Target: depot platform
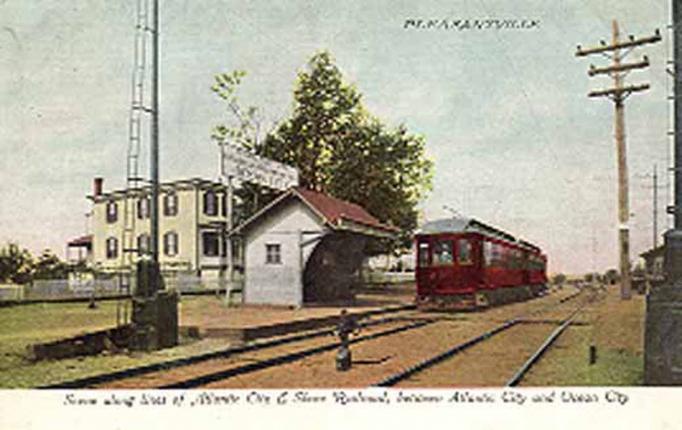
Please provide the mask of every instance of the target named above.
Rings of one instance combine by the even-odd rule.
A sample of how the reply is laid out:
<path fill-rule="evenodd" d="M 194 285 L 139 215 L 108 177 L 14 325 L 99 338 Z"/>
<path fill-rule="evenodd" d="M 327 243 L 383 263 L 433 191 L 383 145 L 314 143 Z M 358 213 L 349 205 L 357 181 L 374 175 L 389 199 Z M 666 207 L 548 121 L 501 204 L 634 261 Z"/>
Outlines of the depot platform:
<path fill-rule="evenodd" d="M 227 306 L 222 297 L 205 297 L 182 301 L 179 306 L 181 335 L 202 338 L 222 338 L 231 343 L 249 342 L 255 339 L 286 335 L 302 331 L 334 326 L 338 321 L 339 313 L 344 309 L 357 319 L 361 319 L 398 312 L 415 308 L 413 284 L 385 289 L 364 289 L 357 293 L 354 300 L 344 302 L 307 305 L 299 308 L 245 305 L 235 306 Z"/>

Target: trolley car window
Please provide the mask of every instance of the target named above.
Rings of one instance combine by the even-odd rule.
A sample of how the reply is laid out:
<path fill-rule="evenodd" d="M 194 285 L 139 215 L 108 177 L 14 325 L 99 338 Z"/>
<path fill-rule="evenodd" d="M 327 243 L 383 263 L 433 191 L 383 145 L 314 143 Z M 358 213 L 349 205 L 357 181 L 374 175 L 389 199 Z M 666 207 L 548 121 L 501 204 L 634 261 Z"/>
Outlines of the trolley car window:
<path fill-rule="evenodd" d="M 468 264 L 472 263 L 471 254 L 471 244 L 469 240 L 463 239 L 458 240 L 458 262 L 461 264 Z"/>
<path fill-rule="evenodd" d="M 502 246 L 496 243 L 492 243 L 492 258 L 491 265 L 494 266 L 501 266 L 502 264 Z"/>
<path fill-rule="evenodd" d="M 453 262 L 453 245 L 452 241 L 448 240 L 443 240 L 435 242 L 433 250 L 433 265 L 441 266 L 444 265 L 451 265 Z"/>
<path fill-rule="evenodd" d="M 418 252 L 418 261 L 419 267 L 428 267 L 429 265 L 429 243 L 427 242 L 421 242 L 419 243 Z"/>
<path fill-rule="evenodd" d="M 509 252 L 508 267 L 511 269 L 515 269 L 517 268 L 516 257 L 516 250 L 512 249 L 510 249 Z"/>
<path fill-rule="evenodd" d="M 483 244 L 483 248 L 484 266 L 488 267 L 492 265 L 493 251 L 493 244 L 490 242 L 484 242 Z"/>

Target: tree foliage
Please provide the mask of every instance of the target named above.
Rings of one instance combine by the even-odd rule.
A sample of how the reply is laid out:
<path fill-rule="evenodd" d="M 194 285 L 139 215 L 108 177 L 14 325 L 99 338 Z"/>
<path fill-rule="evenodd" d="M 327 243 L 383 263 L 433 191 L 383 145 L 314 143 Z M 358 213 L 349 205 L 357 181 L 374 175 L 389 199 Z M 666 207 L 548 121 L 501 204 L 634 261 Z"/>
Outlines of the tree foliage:
<path fill-rule="evenodd" d="M 276 127 L 261 139 L 257 137 L 260 128 L 254 125 L 256 110 L 239 108 L 234 92 L 244 74 L 235 72 L 218 76 L 213 90 L 227 102 L 233 117 L 232 127 L 222 125 L 214 128 L 214 139 L 228 139 L 235 143 L 253 150 L 257 154 L 294 166 L 299 170 L 301 185 L 361 205 L 381 221 L 397 226 L 402 232 L 399 242 L 392 245 L 407 246 L 417 222 L 417 205 L 431 188 L 433 163 L 425 155 L 425 138 L 410 133 L 404 125 L 389 127 L 366 110 L 362 103 L 362 96 L 354 86 L 345 82 L 341 72 L 328 52 L 324 51 L 315 54 L 308 62 L 306 68 L 298 73 L 293 92 L 293 103 L 291 115 L 278 123 Z M 261 204 L 272 198 L 261 191 Z M 239 114 L 245 111 L 250 115 Z"/>
<path fill-rule="evenodd" d="M 68 265 L 57 257 L 51 250 L 45 249 L 41 255 L 36 259 L 28 250 L 21 248 L 16 243 L 8 243 L 6 246 L 0 249 L 0 282 L 11 282 L 19 284 L 28 283 L 35 279 L 63 279 L 67 277 L 69 270 Z"/>
<path fill-rule="evenodd" d="M 261 146 L 263 135 L 267 133 L 262 127 L 263 119 L 257 107 L 253 106 L 244 106 L 237 96 L 237 91 L 247 73 L 242 70 L 236 70 L 231 72 L 218 74 L 214 78 L 214 83 L 211 89 L 218 97 L 225 101 L 227 108 L 226 122 L 217 125 L 212 129 L 211 139 L 219 145 L 229 144 L 245 148 L 255 153 Z M 257 184 L 243 183 L 235 191 L 236 203 L 234 207 L 233 220 L 235 225 L 244 220 L 275 197 L 277 193 Z"/>
<path fill-rule="evenodd" d="M 25 283 L 31 280 L 33 268 L 33 258 L 29 251 L 21 248 L 15 243 L 9 243 L 0 250 L 0 281 L 4 282 Z"/>
<path fill-rule="evenodd" d="M 49 249 L 45 249 L 41 255 L 38 258 L 33 268 L 33 279 L 64 279 L 68 276 L 69 266 L 61 260 Z"/>
<path fill-rule="evenodd" d="M 243 107 L 236 95 L 237 89 L 246 75 L 246 72 L 242 70 L 236 70 L 229 73 L 223 73 L 219 74 L 214 77 L 215 82 L 211 88 L 216 95 L 226 102 L 227 107 L 230 120 L 228 123 L 216 125 L 212 131 L 212 139 L 219 144 L 225 144 L 229 143 L 244 147 L 248 149 L 253 149 L 258 145 L 259 141 L 261 125 L 261 119 L 257 108 L 254 106 Z"/>

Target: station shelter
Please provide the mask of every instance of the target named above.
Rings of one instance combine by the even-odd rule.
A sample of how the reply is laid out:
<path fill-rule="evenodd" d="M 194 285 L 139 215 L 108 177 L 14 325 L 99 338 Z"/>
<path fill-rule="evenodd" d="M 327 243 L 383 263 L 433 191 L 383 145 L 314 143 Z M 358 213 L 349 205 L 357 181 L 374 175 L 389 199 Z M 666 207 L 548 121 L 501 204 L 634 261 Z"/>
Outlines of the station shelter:
<path fill-rule="evenodd" d="M 359 271 L 366 256 L 366 248 L 370 240 L 394 237 L 398 231 L 395 227 L 383 224 L 359 205 L 338 199 L 320 192 L 295 187 L 288 190 L 233 230 L 232 235 L 240 237 L 244 248 L 244 269 L 243 302 L 247 304 L 259 304 L 301 306 L 305 304 L 338 301 L 352 298 L 352 284 L 357 281 Z"/>

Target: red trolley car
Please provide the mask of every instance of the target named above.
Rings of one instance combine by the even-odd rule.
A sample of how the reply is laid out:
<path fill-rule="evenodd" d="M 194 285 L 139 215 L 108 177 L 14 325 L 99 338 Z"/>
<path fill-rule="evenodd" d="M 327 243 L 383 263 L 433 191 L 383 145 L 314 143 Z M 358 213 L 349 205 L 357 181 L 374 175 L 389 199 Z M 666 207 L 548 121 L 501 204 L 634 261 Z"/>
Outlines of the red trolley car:
<path fill-rule="evenodd" d="M 427 223 L 415 237 L 417 266 L 416 270 L 417 302 L 421 309 L 468 309 L 528 299 L 543 294 L 546 290 L 546 257 L 537 246 L 476 220 L 467 218 L 448 218 Z"/>

